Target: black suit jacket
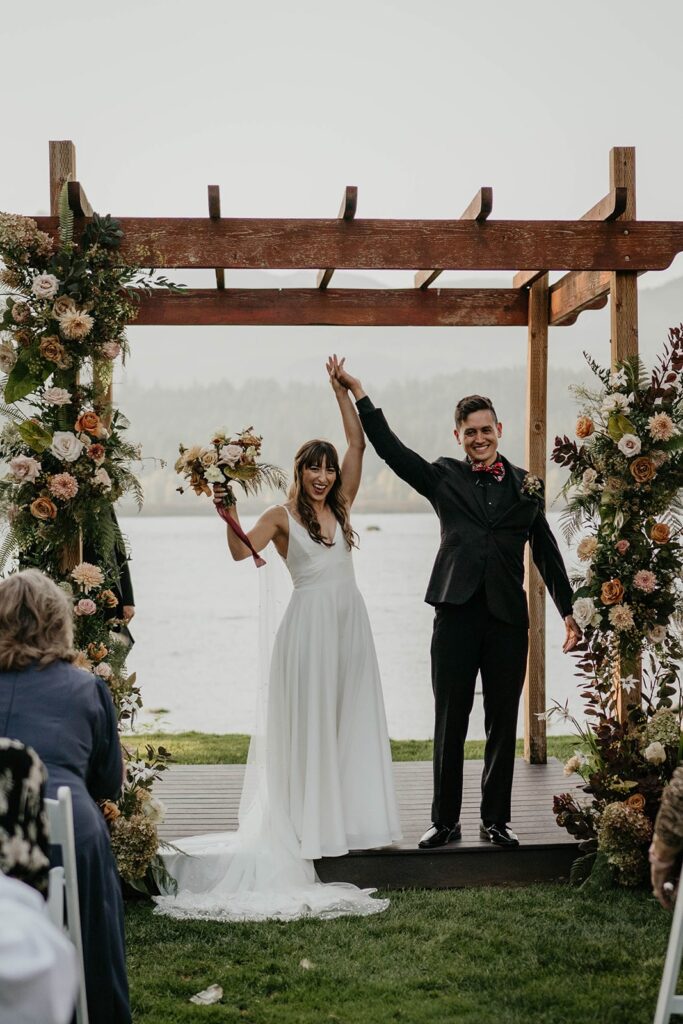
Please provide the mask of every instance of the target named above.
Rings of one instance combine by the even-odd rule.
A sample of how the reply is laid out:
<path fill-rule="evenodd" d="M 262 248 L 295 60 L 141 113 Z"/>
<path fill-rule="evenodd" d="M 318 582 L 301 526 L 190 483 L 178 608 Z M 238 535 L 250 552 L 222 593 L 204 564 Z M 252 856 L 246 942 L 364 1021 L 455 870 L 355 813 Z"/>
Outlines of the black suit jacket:
<path fill-rule="evenodd" d="M 526 543 L 530 543 L 533 559 L 562 617 L 572 613 L 572 591 L 558 546 L 545 517 L 542 488 L 538 497 L 530 497 L 521 488 L 527 472 L 503 459 L 506 470 L 511 476 L 514 490 L 514 502 L 489 520 L 472 484 L 470 464 L 464 461 L 443 457 L 431 464 L 404 445 L 391 430 L 382 412 L 365 396 L 357 404 L 363 428 L 378 454 L 396 474 L 429 500 L 438 515 L 441 526 L 441 540 L 425 598 L 429 604 L 464 604 L 484 585 L 489 609 L 494 616 L 512 624 L 528 624 L 528 611 L 524 583 L 524 551 Z"/>

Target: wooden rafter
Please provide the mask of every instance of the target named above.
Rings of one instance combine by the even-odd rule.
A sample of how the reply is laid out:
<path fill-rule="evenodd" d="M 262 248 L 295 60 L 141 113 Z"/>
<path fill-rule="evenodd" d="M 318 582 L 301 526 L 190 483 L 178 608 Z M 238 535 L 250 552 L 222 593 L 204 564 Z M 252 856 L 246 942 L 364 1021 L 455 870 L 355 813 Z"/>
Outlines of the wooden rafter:
<path fill-rule="evenodd" d="M 581 217 L 581 221 L 594 221 L 609 222 L 615 220 L 625 211 L 628 197 L 627 189 L 623 187 L 618 187 L 613 189 Z M 529 286 L 545 274 L 546 270 L 532 270 L 517 273 L 513 279 L 513 287 L 521 288 Z"/>
<path fill-rule="evenodd" d="M 229 288 L 222 291 L 211 289 L 194 289 L 175 294 L 161 290 L 141 296 L 135 323 L 145 325 L 264 325 L 413 326 L 523 326 L 527 323 L 528 295 L 523 291 L 511 289 L 442 289 L 423 293 L 414 289 L 361 289 L 339 288 L 323 291 L 314 288 L 250 289 Z"/>
<path fill-rule="evenodd" d="M 356 214 L 358 190 L 356 186 L 346 186 L 342 200 L 338 216 L 341 221 L 346 222 L 353 220 Z M 334 272 L 334 267 L 318 271 L 316 286 L 322 290 L 327 288 Z"/>
<path fill-rule="evenodd" d="M 683 222 L 673 221 L 494 221 L 479 223 L 466 221 L 357 219 L 352 221 L 301 219 L 226 218 L 217 221 L 195 218 L 123 218 L 119 218 L 124 235 L 122 252 L 159 268 L 315 269 L 322 266 L 344 269 L 414 269 L 416 263 L 439 269 L 464 270 L 505 270 L 516 265 L 528 270 L 542 265 L 551 270 L 662 270 L 669 266 L 675 255 L 683 249 Z M 38 227 L 56 237 L 59 229 L 57 217 L 37 217 Z"/>
<path fill-rule="evenodd" d="M 209 216 L 212 221 L 219 221 L 221 216 L 220 187 L 217 185 L 208 185 L 208 200 Z M 225 288 L 225 278 L 224 269 L 215 267 L 216 283 L 217 289 L 221 290 Z"/>
<path fill-rule="evenodd" d="M 68 181 L 67 186 L 68 204 L 75 217 L 80 217 L 89 218 L 93 216 L 93 209 L 89 201 L 81 184 L 77 181 Z"/>
<path fill-rule="evenodd" d="M 493 189 L 487 186 L 480 188 L 460 217 L 459 220 L 480 223 L 486 221 L 492 211 L 493 203 Z M 415 277 L 415 287 L 424 290 L 442 273 L 442 269 L 418 271 Z"/>

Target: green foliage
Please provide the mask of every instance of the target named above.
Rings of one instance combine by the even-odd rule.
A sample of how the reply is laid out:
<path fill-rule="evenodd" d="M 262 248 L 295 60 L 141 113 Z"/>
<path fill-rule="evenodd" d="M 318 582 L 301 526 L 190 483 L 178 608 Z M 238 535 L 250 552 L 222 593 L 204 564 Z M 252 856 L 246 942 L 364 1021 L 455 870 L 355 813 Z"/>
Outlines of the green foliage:
<path fill-rule="evenodd" d="M 52 435 L 51 431 L 42 426 L 39 422 L 33 419 L 29 419 L 21 423 L 18 428 L 19 435 L 24 443 L 33 451 L 40 454 L 46 450 L 52 443 Z"/>
<path fill-rule="evenodd" d="M 64 245 L 70 245 L 73 240 L 73 236 L 74 216 L 69 204 L 68 195 L 68 183 L 64 182 L 60 192 L 58 204 L 59 228 L 60 242 Z"/>

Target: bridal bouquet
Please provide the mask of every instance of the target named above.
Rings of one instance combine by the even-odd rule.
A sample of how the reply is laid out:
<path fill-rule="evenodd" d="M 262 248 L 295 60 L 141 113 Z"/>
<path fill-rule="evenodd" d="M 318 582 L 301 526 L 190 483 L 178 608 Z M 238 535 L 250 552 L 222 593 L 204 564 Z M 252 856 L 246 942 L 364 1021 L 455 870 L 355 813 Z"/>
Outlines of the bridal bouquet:
<path fill-rule="evenodd" d="M 218 514 L 228 523 L 240 539 L 251 549 L 257 567 L 264 564 L 252 547 L 250 542 L 229 510 L 236 502 L 232 488 L 233 484 L 238 484 L 247 495 L 258 493 L 265 486 L 284 489 L 286 478 L 282 470 L 273 465 L 259 461 L 263 440 L 250 426 L 234 436 L 223 431 L 216 431 L 208 445 L 204 447 L 197 445 L 187 448 L 180 444 L 179 457 L 175 464 L 175 470 L 188 481 L 195 494 L 212 496 L 212 485 L 219 484 L 226 486 L 226 493 L 221 502 L 215 502 Z M 178 491 L 184 494 L 184 488 L 179 486 Z"/>

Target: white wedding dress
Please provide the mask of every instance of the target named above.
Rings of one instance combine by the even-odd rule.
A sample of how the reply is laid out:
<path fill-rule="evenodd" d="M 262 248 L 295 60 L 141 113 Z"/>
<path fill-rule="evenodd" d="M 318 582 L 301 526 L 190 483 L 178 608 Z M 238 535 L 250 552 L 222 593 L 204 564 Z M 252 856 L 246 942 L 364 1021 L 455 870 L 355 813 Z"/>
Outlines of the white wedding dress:
<path fill-rule="evenodd" d="M 261 720 L 252 739 L 241 801 L 238 832 L 189 837 L 175 844 L 183 853 L 159 850 L 168 870 L 178 883 L 177 892 L 156 897 L 156 912 L 174 917 L 234 921 L 373 914 L 386 909 L 389 901 L 373 898 L 373 889 L 363 890 L 346 883 L 320 883 L 312 861 L 320 857 L 338 857 L 352 850 L 388 846 L 401 838 L 380 677 L 368 615 L 355 581 L 352 557 L 338 526 L 332 548 L 314 542 L 305 528 L 291 517 L 286 563 L 294 588 L 274 637 L 260 705 Z M 271 627 L 262 600 L 261 647 L 270 653 L 265 634 Z M 279 558 L 271 544 L 269 562 Z"/>

